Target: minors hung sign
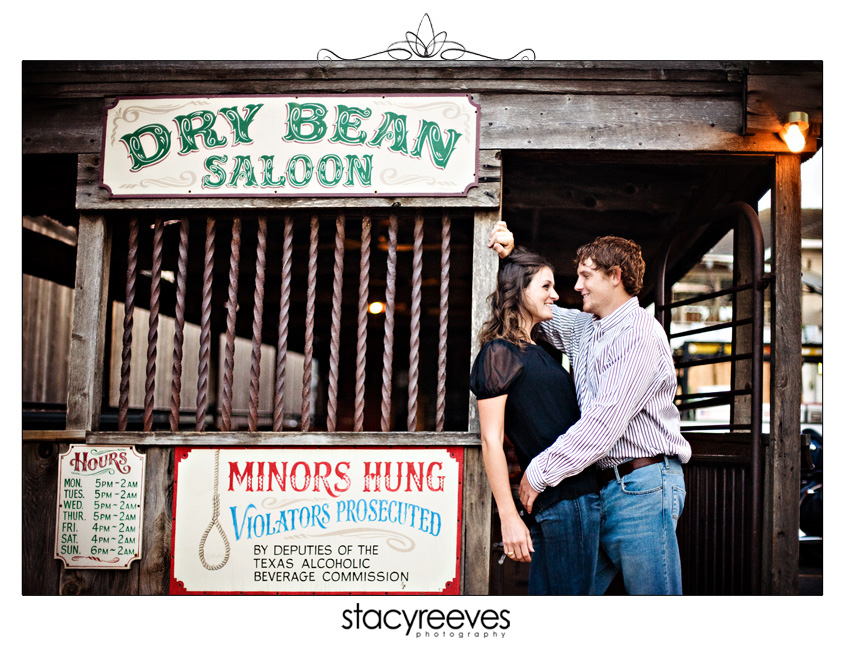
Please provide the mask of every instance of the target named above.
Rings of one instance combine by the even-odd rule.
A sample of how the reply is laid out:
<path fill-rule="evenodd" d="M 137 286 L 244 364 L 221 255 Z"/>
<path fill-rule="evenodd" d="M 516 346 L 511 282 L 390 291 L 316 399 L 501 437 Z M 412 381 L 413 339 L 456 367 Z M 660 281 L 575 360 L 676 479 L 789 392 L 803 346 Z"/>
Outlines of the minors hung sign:
<path fill-rule="evenodd" d="M 468 94 L 435 96 L 353 95 L 121 98 L 105 113 L 101 183 L 112 197 L 238 197 L 277 196 L 306 197 L 333 196 L 465 196 L 478 183 L 479 109 Z"/>
<path fill-rule="evenodd" d="M 460 506 L 462 475 L 462 448 L 264 448 L 176 448 L 174 519 L 170 594 L 313 594 L 459 594 Z"/>

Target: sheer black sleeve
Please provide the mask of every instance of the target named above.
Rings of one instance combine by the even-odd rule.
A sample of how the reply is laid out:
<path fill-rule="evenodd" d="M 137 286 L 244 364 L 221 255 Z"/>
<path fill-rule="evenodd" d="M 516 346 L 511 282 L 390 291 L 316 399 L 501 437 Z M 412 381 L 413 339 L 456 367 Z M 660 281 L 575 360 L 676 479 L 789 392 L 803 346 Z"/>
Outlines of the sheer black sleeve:
<path fill-rule="evenodd" d="M 504 340 L 496 339 L 485 344 L 475 360 L 471 371 L 470 382 L 470 389 L 478 399 L 490 398 L 509 393 L 509 388 L 520 376 L 524 368 L 523 357 L 518 347 Z"/>

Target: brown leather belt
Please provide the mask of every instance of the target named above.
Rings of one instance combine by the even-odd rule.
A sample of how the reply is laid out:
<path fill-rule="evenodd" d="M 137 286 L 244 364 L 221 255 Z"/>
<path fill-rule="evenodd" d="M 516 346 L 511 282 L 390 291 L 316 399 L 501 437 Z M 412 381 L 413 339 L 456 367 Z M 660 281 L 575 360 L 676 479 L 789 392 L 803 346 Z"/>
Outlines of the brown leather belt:
<path fill-rule="evenodd" d="M 603 485 L 617 478 L 614 470 L 618 469 L 618 476 L 621 477 L 626 475 L 637 469 L 657 463 L 665 462 L 665 455 L 659 455 L 659 456 L 636 458 L 621 464 L 617 466 L 599 470 L 598 475 Z"/>

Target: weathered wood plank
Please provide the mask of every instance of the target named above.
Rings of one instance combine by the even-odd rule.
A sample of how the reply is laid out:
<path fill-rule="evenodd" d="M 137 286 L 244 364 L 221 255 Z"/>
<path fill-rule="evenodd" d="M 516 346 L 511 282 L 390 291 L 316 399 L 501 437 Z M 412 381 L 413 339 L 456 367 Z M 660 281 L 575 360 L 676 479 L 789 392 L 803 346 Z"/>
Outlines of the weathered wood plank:
<path fill-rule="evenodd" d="M 85 443 L 86 430 L 76 429 L 74 430 L 24 430 L 22 433 L 22 439 L 24 443 L 31 442 L 68 442 Z"/>
<path fill-rule="evenodd" d="M 54 558 L 54 549 L 56 522 L 56 502 L 59 446 L 48 442 L 24 444 L 22 450 L 22 552 L 22 595 L 56 595 L 59 591 L 59 571 L 62 563 Z"/>
<path fill-rule="evenodd" d="M 25 89 L 49 85 L 84 87 L 119 80 L 129 83 L 142 81 L 216 81 L 223 77 L 279 81 L 386 79 L 559 79 L 691 81 L 740 81 L 749 63 L 740 61 L 637 61 L 633 60 L 615 61 L 453 61 L 449 62 L 427 61 L 334 61 L 321 65 L 315 61 L 219 61 L 201 62 L 180 60 L 176 61 L 24 61 L 23 68 Z"/>
<path fill-rule="evenodd" d="M 798 594 L 800 447 L 800 407 L 802 394 L 801 371 L 801 305 L 802 295 L 801 272 L 801 183 L 799 155 L 788 154 L 776 158 L 771 207 L 775 283 L 772 310 L 771 349 L 773 353 L 771 428 L 766 474 L 766 488 L 763 523 L 763 557 L 769 551 L 770 573 L 763 576 L 763 592 L 778 595 L 794 595 Z"/>
<path fill-rule="evenodd" d="M 22 148 L 24 154 L 97 152 L 101 149 L 105 102 L 102 97 L 68 99 L 66 100 L 42 99 L 27 100 L 23 103 L 22 116 Z"/>
<path fill-rule="evenodd" d="M 480 447 L 471 451 L 467 449 L 464 453 L 463 588 L 466 595 L 486 595 L 489 591 L 489 569 L 491 521 L 492 517 L 491 494 L 483 463 L 481 451 Z M 489 315 L 487 298 L 495 287 L 498 267 L 498 256 L 488 246 L 489 233 L 500 216 L 498 212 L 480 211 L 475 214 L 473 245 L 473 273 L 470 364 L 474 361 L 479 350 L 477 334 Z M 480 429 L 476 397 L 469 395 L 469 430 L 479 434 Z"/>
<path fill-rule="evenodd" d="M 84 596 L 132 596 L 138 594 L 138 564 L 136 560 L 128 570 L 100 569 L 94 570 L 70 568 L 61 570 L 58 595 Z"/>
<path fill-rule="evenodd" d="M 698 150 L 744 150 L 747 146 L 742 137 L 743 119 L 741 103 L 733 99 L 649 97 L 605 95 L 546 95 L 476 94 L 475 98 L 481 107 L 481 147 L 491 149 L 547 149 Z"/>
<path fill-rule="evenodd" d="M 747 80 L 747 133 L 777 132 L 780 128 L 790 111 L 802 111 L 808 113 L 810 123 L 821 123 L 823 119 L 823 76 L 822 65 L 815 65 L 811 62 L 803 62 L 803 66 L 794 66 L 787 70 L 779 69 L 770 70 L 760 66 L 753 66 Z"/>
<path fill-rule="evenodd" d="M 485 471 L 480 447 L 464 449 L 462 532 L 462 573 L 461 586 L 463 595 L 487 595 L 489 591 L 489 561 L 491 553 L 491 537 L 490 533 L 492 508 L 491 503 L 491 492 Z"/>
<path fill-rule="evenodd" d="M 132 564 L 139 566 L 139 595 L 168 595 L 171 558 L 172 509 L 174 469 L 174 449 L 170 447 L 149 447 L 142 453 L 146 453 L 143 525 L 143 552 L 141 561 Z"/>
<path fill-rule="evenodd" d="M 476 432 L 431 432 L 427 431 L 409 432 L 279 432 L 173 432 L 156 431 L 152 433 L 140 432 L 104 432 L 88 433 L 87 444 L 123 446 L 133 445 L 154 446 L 333 446 L 339 447 L 370 446 L 400 447 L 407 446 L 480 446 L 480 435 Z"/>
<path fill-rule="evenodd" d="M 428 78 L 422 77 L 406 78 L 386 74 L 350 80 L 329 78 L 321 79 L 268 80 L 264 79 L 238 79 L 234 81 L 217 79 L 188 80 L 153 79 L 141 81 L 104 81 L 94 85 L 64 84 L 39 91 L 39 87 L 30 87 L 26 95 L 27 102 L 48 99 L 47 91 L 64 102 L 87 99 L 93 94 L 105 98 L 155 95 L 190 96 L 295 94 L 299 95 L 337 93 L 339 84 L 345 93 L 460 93 L 468 91 L 476 93 L 516 92 L 554 94 L 612 94 L 642 96 L 722 96 L 740 98 L 742 91 L 741 85 L 730 81 L 702 81 L 639 79 L 551 79 L 460 76 Z"/>
<path fill-rule="evenodd" d="M 498 88 L 478 89 L 462 84 L 455 88 L 432 85 L 428 88 L 396 86 L 395 92 L 433 92 L 470 91 L 482 108 L 481 147 L 485 149 L 599 149 L 687 151 L 785 152 L 785 144 L 770 130 L 755 129 L 756 134 L 744 135 L 744 107 L 741 95 L 705 94 L 699 95 L 677 88 L 678 96 L 659 89 L 648 89 L 640 93 L 613 86 L 586 88 L 558 88 L 515 86 L 502 83 Z M 58 108 L 41 101 L 25 114 L 24 135 L 24 153 L 55 152 L 98 153 L 101 145 L 103 110 L 107 101 L 104 97 L 98 109 L 85 100 L 86 110 L 75 108 L 69 100 Z M 223 84 L 220 88 L 203 86 L 200 94 L 246 92 Z M 136 89 L 133 94 L 162 94 L 161 84 L 147 89 Z M 329 85 L 320 92 L 336 92 L 338 87 Z M 346 92 L 364 92 L 371 89 L 347 89 Z M 817 148 L 811 141 L 806 151 Z M 271 92 L 280 92 L 276 85 Z"/>
<path fill-rule="evenodd" d="M 81 214 L 80 218 L 72 333 L 71 337 L 66 426 L 68 429 L 97 430 L 102 399 L 107 299 L 111 252 L 110 228 L 103 216 Z"/>
<path fill-rule="evenodd" d="M 489 235 L 495 223 L 500 219 L 500 213 L 485 211 L 476 213 L 474 231 L 473 256 L 471 334 L 470 365 L 478 354 L 479 348 L 477 337 L 483 324 L 489 317 L 489 306 L 486 300 L 495 288 L 499 263 L 499 259 L 496 253 L 488 247 Z M 469 409 L 469 430 L 479 432 L 480 428 L 477 411 L 477 402 L 474 396 L 470 396 Z"/>

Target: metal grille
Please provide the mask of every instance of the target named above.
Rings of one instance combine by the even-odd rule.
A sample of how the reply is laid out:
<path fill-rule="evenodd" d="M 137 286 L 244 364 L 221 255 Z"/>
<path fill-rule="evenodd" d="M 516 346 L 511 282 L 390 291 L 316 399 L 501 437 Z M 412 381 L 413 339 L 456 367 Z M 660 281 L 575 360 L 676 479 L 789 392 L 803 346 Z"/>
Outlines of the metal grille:
<path fill-rule="evenodd" d="M 409 350 L 406 371 L 401 360 L 402 386 L 407 388 L 407 430 L 444 430 L 451 254 L 451 217 L 446 214 L 374 214 L 370 211 L 357 216 L 290 213 L 244 217 L 165 220 L 161 218 L 131 217 L 126 242 L 125 307 L 124 311 L 117 420 L 118 431 L 130 430 L 130 387 L 133 357 L 145 357 L 142 430 L 167 430 L 164 424 L 155 421 L 156 371 L 162 348 L 172 346 L 169 410 L 169 430 L 236 430 L 238 409 L 233 405 L 235 391 L 244 385 L 234 378 L 235 349 L 245 336 L 251 340 L 246 430 L 284 430 L 284 408 L 288 385 L 288 355 L 293 339 L 304 357 L 299 431 L 313 430 L 319 401 L 323 401 L 326 431 L 339 430 L 341 367 L 354 367 L 353 421 L 348 430 L 363 431 L 365 414 L 379 411 L 382 432 L 395 429 L 394 380 L 397 309 L 409 315 L 409 332 L 401 350 Z M 427 419 L 422 415 L 420 392 L 422 312 L 438 316 L 436 368 L 435 415 Z M 380 358 L 381 402 L 366 407 L 367 349 L 378 330 L 383 330 L 383 354 Z M 262 355 L 265 340 L 276 347 L 271 416 L 260 405 Z M 311 389 L 318 370 L 315 351 L 321 343 L 318 327 L 330 319 L 327 366 L 327 397 L 315 396 Z M 132 335 L 139 293 L 145 299 L 148 286 L 149 326 L 145 353 Z M 354 298 L 357 310 L 354 352 L 341 350 L 344 301 Z M 196 360 L 196 407 L 187 413 L 182 407 L 184 363 Z M 423 262 L 438 269 L 438 299 L 423 305 L 423 285 L 432 286 L 430 278 L 423 280 Z M 172 343 L 162 341 L 159 324 L 162 306 L 176 318 Z M 185 325 L 189 311 L 200 332 L 195 351 L 186 352 Z M 327 233 L 331 232 L 333 271 L 330 291 L 317 272 L 328 263 Z M 225 335 L 220 370 L 215 370 L 214 337 Z M 410 305 L 396 303 L 397 287 L 409 280 Z M 371 296 L 383 301 L 384 313 L 375 319 L 368 313 Z M 292 306 L 298 299 L 303 320 L 291 324 Z M 278 303 L 278 322 L 269 319 L 265 307 Z M 351 254 L 359 254 L 359 268 L 345 265 Z M 374 269 L 373 250 L 383 255 Z M 405 240 L 412 236 L 411 243 L 399 243 L 400 227 Z M 266 295 L 271 273 L 273 297 Z M 345 283 L 354 273 L 358 284 Z M 251 308 L 251 326 L 245 317 Z"/>
<path fill-rule="evenodd" d="M 692 367 L 729 363 L 731 368 L 730 390 L 677 395 L 677 404 L 680 411 L 723 406 L 730 406 L 730 420 L 726 423 L 694 425 L 680 429 L 692 445 L 693 456 L 686 468 L 688 500 L 678 528 L 684 571 L 684 592 L 696 594 L 756 594 L 760 592 L 761 565 L 762 419 L 763 295 L 766 280 L 763 276 L 763 239 L 757 213 L 745 203 L 735 203 L 714 212 L 710 222 L 742 227 L 747 246 L 741 249 L 732 287 L 675 302 L 668 301 L 667 270 L 671 245 L 688 234 L 677 234 L 663 252 L 658 271 L 656 316 L 670 340 L 727 328 L 731 329 L 732 343 L 729 353 L 693 360 L 675 360 L 675 366 L 681 374 Z M 679 333 L 671 332 L 671 309 L 726 295 L 732 300 L 733 316 L 730 321 Z"/>

